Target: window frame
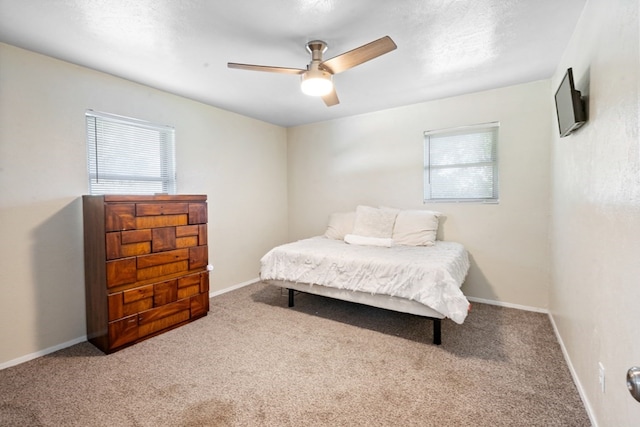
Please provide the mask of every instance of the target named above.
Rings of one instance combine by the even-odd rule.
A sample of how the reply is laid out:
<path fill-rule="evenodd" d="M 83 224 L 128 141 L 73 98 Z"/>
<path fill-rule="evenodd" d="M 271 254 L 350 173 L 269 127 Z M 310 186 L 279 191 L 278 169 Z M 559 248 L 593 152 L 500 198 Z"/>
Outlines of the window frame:
<path fill-rule="evenodd" d="M 92 110 L 85 110 L 88 186 L 89 194 L 93 195 L 116 194 L 177 194 L 177 182 L 175 158 L 175 128 L 167 125 L 161 125 L 138 119 Z M 150 156 L 158 169 L 155 173 L 144 175 L 131 172 L 135 169 L 126 158 L 136 155 L 137 159 Z M 100 174 L 100 159 L 104 152 L 112 155 L 116 152 L 115 160 L 108 162 L 111 172 Z M 137 140 L 130 135 L 136 136 L 146 143 L 124 152 L 114 150 L 114 147 L 119 149 L 127 143 Z M 109 142 L 119 137 L 124 138 L 125 144 L 119 143 L 114 144 Z M 98 185 L 101 179 L 113 181 L 112 185 Z M 122 166 L 123 170 L 114 172 L 113 168 Z M 153 135 L 157 133 L 157 141 L 148 137 Z M 106 151 L 100 152 L 101 145 L 99 140 L 103 138 L 102 148 Z M 108 127 L 113 127 L 113 133 L 109 132 Z M 99 125 L 104 125 L 102 130 L 98 129 Z M 127 183 L 131 186 L 127 190 Z"/>
<path fill-rule="evenodd" d="M 498 146 L 499 140 L 500 122 L 497 121 L 465 126 L 425 131 L 424 138 L 423 152 L 424 156 L 423 169 L 423 203 L 459 203 L 461 202 L 494 204 L 499 203 L 499 165 Z M 493 133 L 493 137 L 491 143 L 492 161 L 481 161 L 473 163 L 451 163 L 444 165 L 438 165 L 437 169 L 452 168 L 459 168 L 472 167 L 480 165 L 492 165 L 492 195 L 489 197 L 461 197 L 458 195 L 455 197 L 431 197 L 432 191 L 431 192 L 432 184 L 431 173 L 432 169 L 436 169 L 431 163 L 431 137 L 436 136 L 448 136 L 463 135 L 467 136 L 472 135 L 486 129 L 491 129 Z"/>

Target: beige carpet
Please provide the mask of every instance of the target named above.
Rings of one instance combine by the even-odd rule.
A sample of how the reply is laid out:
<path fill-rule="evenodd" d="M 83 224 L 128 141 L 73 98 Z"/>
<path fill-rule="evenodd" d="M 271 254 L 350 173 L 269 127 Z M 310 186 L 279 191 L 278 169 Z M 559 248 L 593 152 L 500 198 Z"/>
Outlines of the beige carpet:
<path fill-rule="evenodd" d="M 212 299 L 211 313 L 204 318 L 106 357 L 86 342 L 0 372 L 0 425 L 5 426 L 586 426 L 590 424 L 546 315 L 475 303 L 464 325 L 443 321 L 443 345 L 433 346 L 431 322 L 423 318 L 305 294 L 297 295 L 295 308 L 287 308 L 287 296 L 275 287 L 258 283 Z"/>

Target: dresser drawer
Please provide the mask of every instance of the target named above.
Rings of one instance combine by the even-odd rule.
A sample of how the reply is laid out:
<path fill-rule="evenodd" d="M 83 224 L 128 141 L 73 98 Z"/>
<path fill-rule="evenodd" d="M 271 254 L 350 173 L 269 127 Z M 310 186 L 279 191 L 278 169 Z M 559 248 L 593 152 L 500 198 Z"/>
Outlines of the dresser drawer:
<path fill-rule="evenodd" d="M 142 337 L 186 321 L 190 319 L 190 299 L 185 299 L 143 312 L 138 315 L 139 335 Z"/>
<path fill-rule="evenodd" d="M 139 338 L 138 329 L 138 321 L 137 314 L 114 322 L 109 323 L 108 331 L 109 339 L 109 349 L 113 349 L 135 341 Z"/>

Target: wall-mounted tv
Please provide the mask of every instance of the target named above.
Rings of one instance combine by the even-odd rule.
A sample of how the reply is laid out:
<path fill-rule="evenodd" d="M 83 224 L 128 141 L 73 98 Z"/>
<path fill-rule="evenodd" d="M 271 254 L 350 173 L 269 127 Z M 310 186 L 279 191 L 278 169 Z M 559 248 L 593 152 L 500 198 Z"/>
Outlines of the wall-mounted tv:
<path fill-rule="evenodd" d="M 584 101 L 582 100 L 580 91 L 575 89 L 573 77 L 572 68 L 568 68 L 555 94 L 555 100 L 558 123 L 559 127 L 560 137 L 565 137 L 583 125 L 586 121 L 586 115 L 584 105 Z"/>

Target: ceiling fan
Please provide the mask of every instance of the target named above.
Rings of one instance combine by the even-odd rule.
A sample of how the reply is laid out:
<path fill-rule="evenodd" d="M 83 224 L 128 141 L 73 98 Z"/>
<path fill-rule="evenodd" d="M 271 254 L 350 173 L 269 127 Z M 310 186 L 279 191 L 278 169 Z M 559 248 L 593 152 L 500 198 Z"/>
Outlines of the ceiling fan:
<path fill-rule="evenodd" d="M 255 65 L 228 62 L 228 68 L 301 75 L 301 88 L 304 93 L 313 96 L 321 96 L 327 106 L 332 106 L 340 103 L 332 81 L 333 75 L 340 73 L 398 48 L 390 36 L 386 36 L 324 61 L 321 56 L 327 49 L 327 45 L 324 41 L 316 40 L 306 43 L 306 49 L 311 55 L 311 61 L 306 69 Z"/>

